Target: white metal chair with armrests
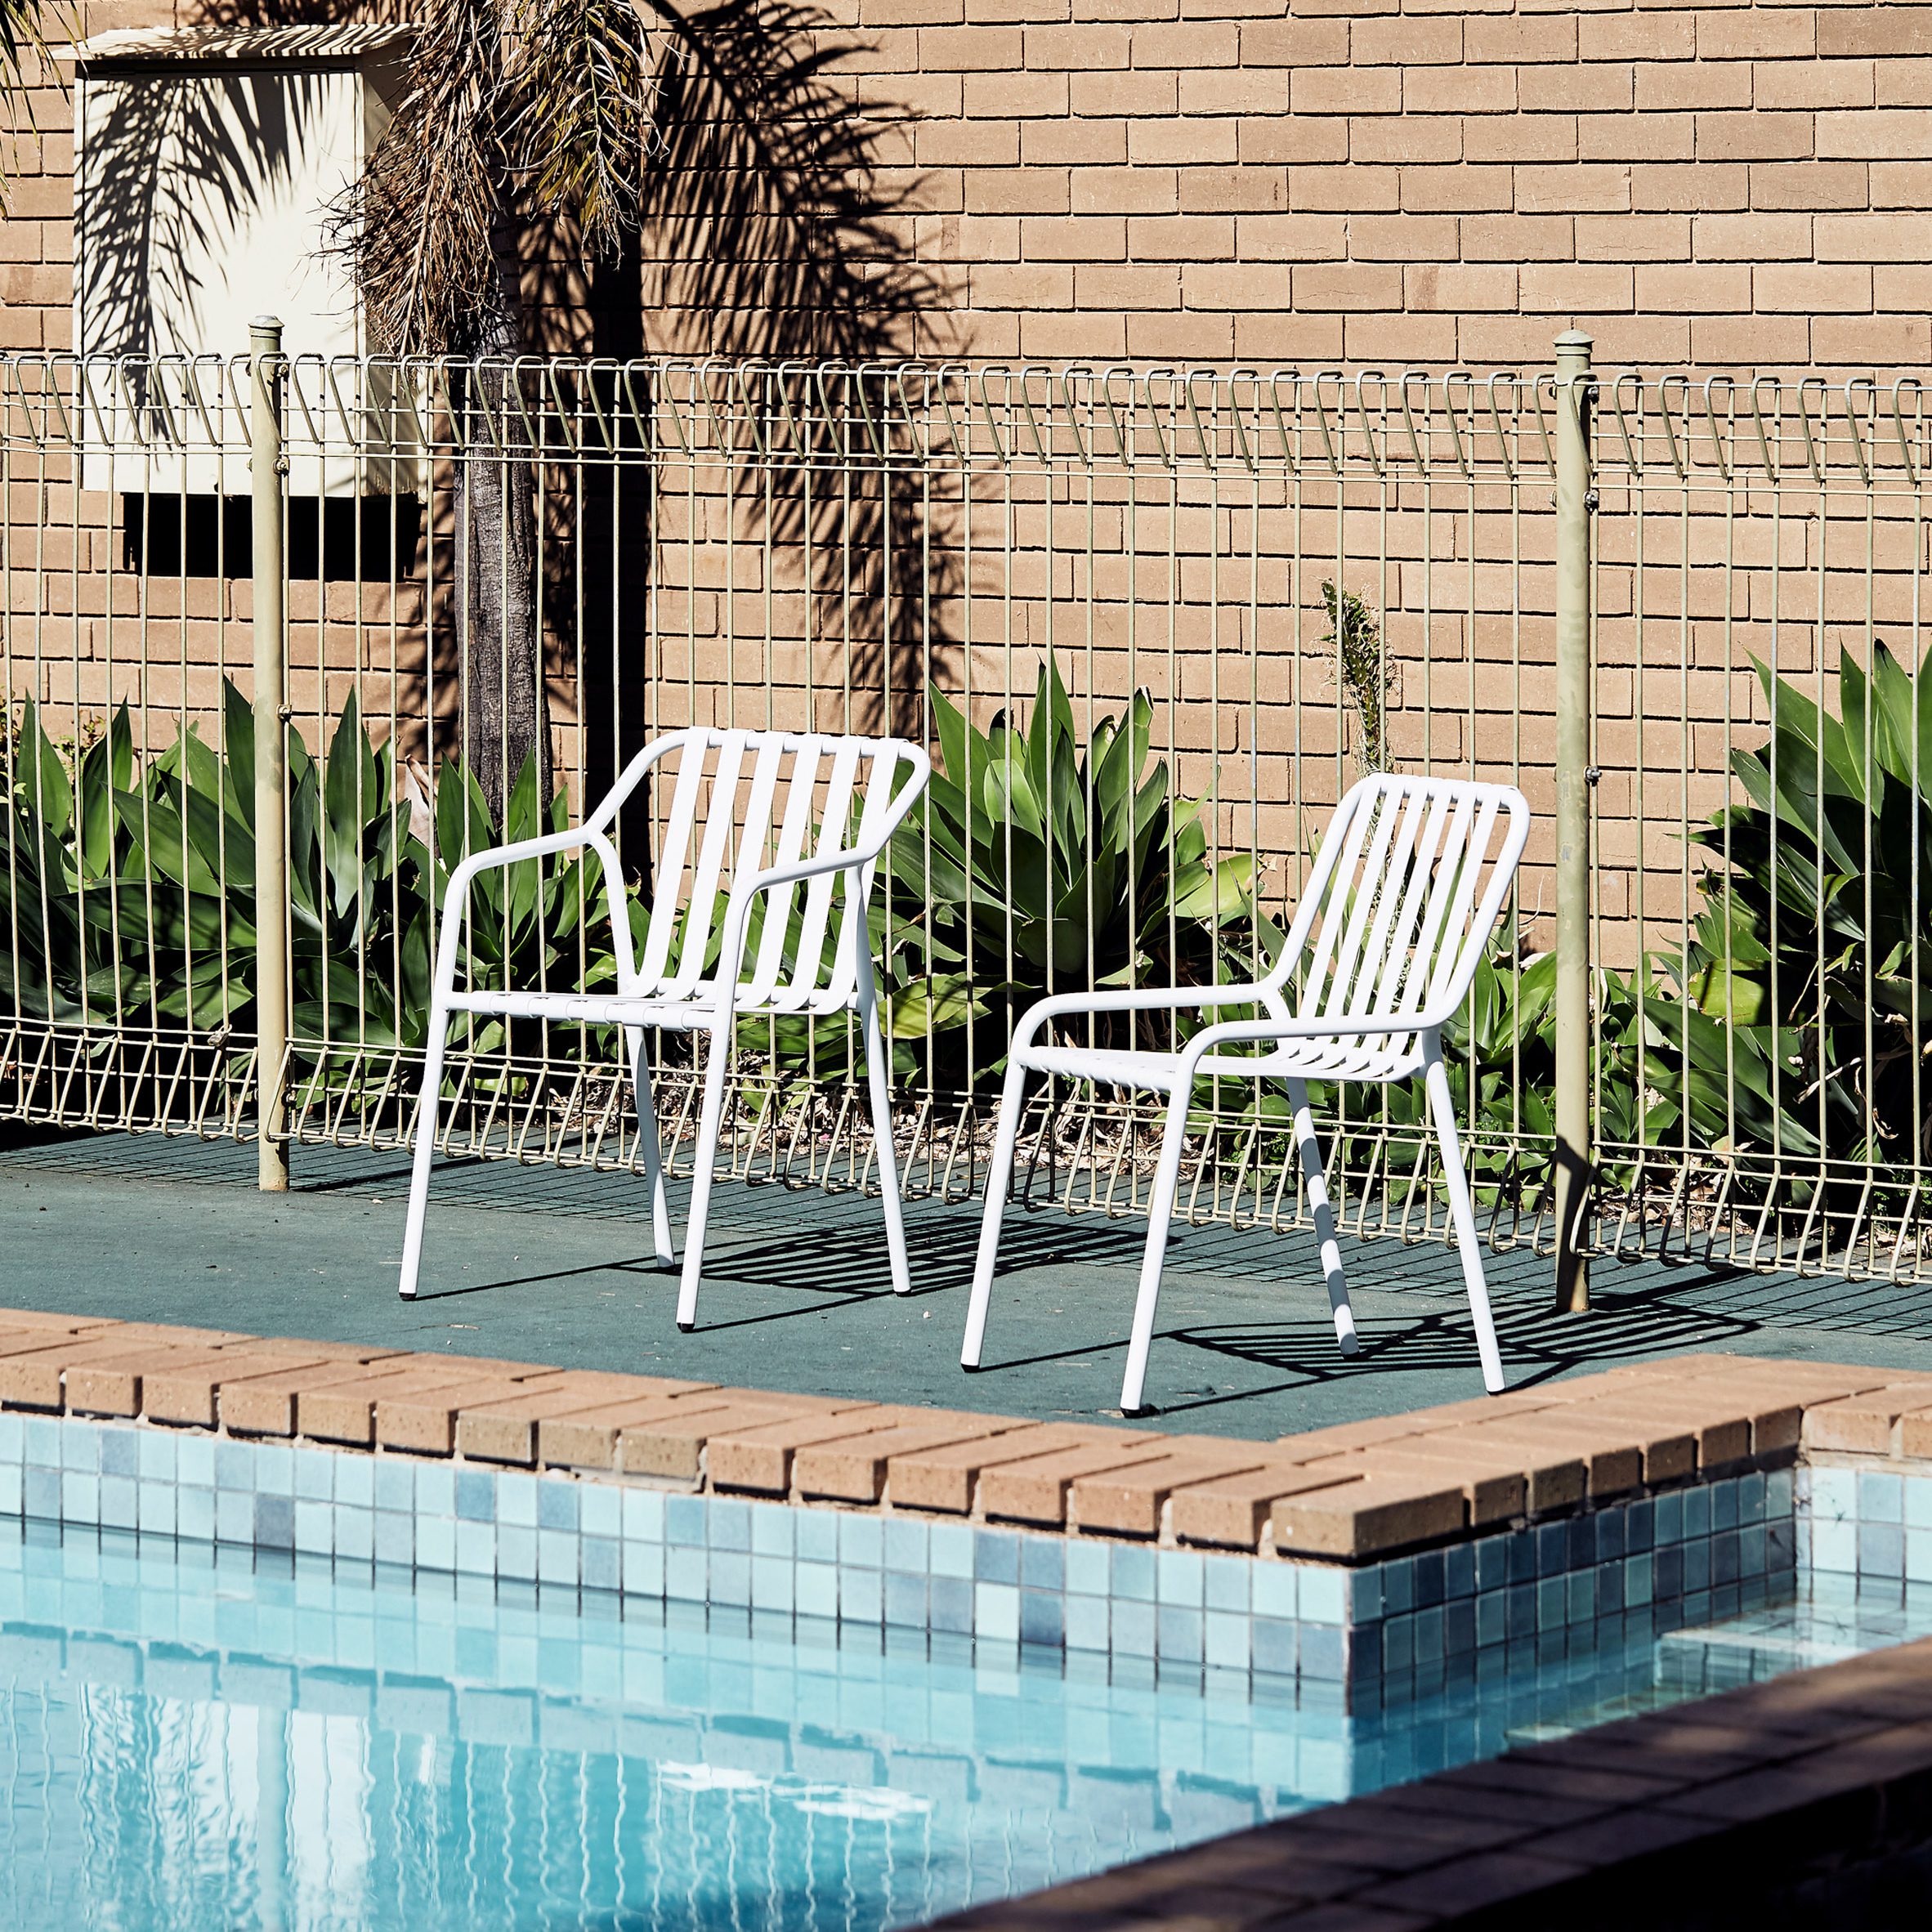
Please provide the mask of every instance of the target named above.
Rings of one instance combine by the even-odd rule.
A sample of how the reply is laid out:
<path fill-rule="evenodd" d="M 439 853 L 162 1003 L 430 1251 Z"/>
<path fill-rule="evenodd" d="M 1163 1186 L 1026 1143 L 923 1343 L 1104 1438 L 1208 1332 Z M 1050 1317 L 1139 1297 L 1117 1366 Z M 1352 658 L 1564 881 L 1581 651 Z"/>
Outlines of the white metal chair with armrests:
<path fill-rule="evenodd" d="M 1339 1346 L 1352 1355 L 1357 1344 L 1306 1081 L 1393 1084 L 1421 1074 L 1425 1082 L 1487 1389 L 1498 1393 L 1505 1384 L 1442 1051 L 1442 1027 L 1461 1008 L 1509 890 L 1529 830 L 1529 805 L 1514 787 L 1428 777 L 1373 776 L 1352 786 L 1336 807 L 1278 959 L 1259 983 L 1050 996 L 1026 1011 L 1013 1038 L 1000 1112 L 962 1358 L 966 1368 L 978 1366 L 1026 1076 L 1031 1071 L 1170 1094 L 1150 1203 L 1150 1220 L 1121 1398 L 1124 1411 L 1141 1411 L 1150 1344 L 1192 1087 L 1202 1077 L 1284 1080 L 1293 1107 L 1295 1134 Z M 1106 1049 L 1053 1043 L 1049 1022 L 1089 1015 L 1232 1006 L 1259 1007 L 1261 1017 L 1210 1024 L 1174 1050 Z M 1271 1049 L 1250 1057 L 1217 1050 L 1250 1044 Z"/>
<path fill-rule="evenodd" d="M 454 1014 L 472 1013 L 624 1027 L 627 1039 L 660 1265 L 674 1261 L 663 1166 L 643 1041 L 647 1027 L 709 1035 L 677 1320 L 684 1330 L 694 1326 L 713 1164 L 738 1018 L 747 1015 L 857 1016 L 866 1069 L 893 1290 L 910 1290 L 889 1107 L 889 1078 L 877 1008 L 866 908 L 878 857 L 930 776 L 927 753 L 906 740 L 694 727 L 656 739 L 632 760 L 610 794 L 579 827 L 471 854 L 451 874 L 436 964 L 400 1283 L 404 1297 L 417 1292 L 447 1031 Z M 457 989 L 460 934 L 472 880 L 484 870 L 581 848 L 601 861 L 615 954 L 616 992 Z M 634 964 L 619 861 L 609 834 L 625 801 L 656 765 L 669 760 L 670 800 L 657 856 L 642 959 Z M 759 896 L 770 895 L 754 958 L 745 962 L 749 916 Z M 834 933 L 833 891 L 843 880 L 843 919 Z"/>

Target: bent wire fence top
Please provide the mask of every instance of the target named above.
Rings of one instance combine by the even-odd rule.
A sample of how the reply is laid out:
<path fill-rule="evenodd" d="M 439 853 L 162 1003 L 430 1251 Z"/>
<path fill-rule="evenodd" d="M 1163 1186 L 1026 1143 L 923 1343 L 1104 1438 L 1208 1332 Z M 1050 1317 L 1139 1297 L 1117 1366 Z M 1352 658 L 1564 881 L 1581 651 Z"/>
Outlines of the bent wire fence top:
<path fill-rule="evenodd" d="M 913 1184 L 958 1193 L 979 1178 L 1008 1026 L 1033 995 L 1083 986 L 1254 977 L 1291 911 L 1327 809 L 1362 769 L 1441 772 L 1520 784 L 1538 814 L 1502 949 L 1459 1040 L 1458 1100 L 1493 1241 L 1547 1239 L 1558 388 L 1545 373 L 539 361 L 494 365 L 293 360 L 285 371 L 281 575 L 286 598 L 290 1133 L 385 1144 L 407 1137 L 441 879 L 467 851 L 577 812 L 647 737 L 685 723 L 906 734 L 935 752 L 935 798 L 890 850 L 879 951 Z M 1920 385 L 1597 373 L 1591 480 L 1593 1089 L 1604 1174 L 1599 1241 L 1684 1246 L 1746 1264 L 1916 1276 L 1921 1269 L 1920 610 L 1929 429 Z M 26 356 L 0 369 L 9 813 L 0 1105 L 29 1120 L 246 1135 L 254 1119 L 253 879 L 245 746 L 253 557 L 246 361 L 97 362 Z M 452 1045 L 449 1144 L 523 1158 L 628 1165 L 638 1158 L 619 1051 L 594 1029 L 481 1027 Z M 724 1164 L 738 1174 L 838 1185 L 869 1181 L 868 1128 L 843 1022 L 744 1035 Z M 528 490 L 554 799 L 475 766 L 475 633 L 513 564 L 457 485 L 485 467 Z M 580 874 L 505 874 L 465 968 L 476 984 L 593 985 L 610 950 Z M 1117 1094 L 1054 1084 L 1029 1113 L 1030 1184 L 1069 1203 L 1125 1212 L 1145 1196 L 1149 1124 Z M 1344 1221 L 1364 1232 L 1442 1233 L 1445 1222 L 1413 1102 L 1330 1093 Z M 1197 1216 L 1294 1217 L 1293 1138 L 1266 1103 L 1205 1089 L 1180 1206 Z M 669 803 L 653 796 L 616 828 L 636 878 Z M 666 1115 L 691 1125 L 688 1072 L 671 1050 L 659 1068 Z"/>

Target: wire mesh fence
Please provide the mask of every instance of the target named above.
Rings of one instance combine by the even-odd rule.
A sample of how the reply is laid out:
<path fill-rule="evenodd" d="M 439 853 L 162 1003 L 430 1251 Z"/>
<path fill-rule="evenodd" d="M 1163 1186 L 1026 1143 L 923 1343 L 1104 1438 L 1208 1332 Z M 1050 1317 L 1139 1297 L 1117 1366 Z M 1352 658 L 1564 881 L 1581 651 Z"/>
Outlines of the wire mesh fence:
<path fill-rule="evenodd" d="M 254 888 L 252 599 L 267 563 L 285 597 L 288 1051 L 276 1067 L 293 1139 L 391 1144 L 409 1137 L 443 880 L 467 852 L 576 816 L 651 736 L 684 724 L 901 734 L 930 747 L 939 776 L 887 855 L 873 914 L 910 1187 L 958 1195 L 977 1184 L 1008 1027 L 1033 996 L 1094 985 L 1203 983 L 1263 971 L 1339 793 L 1369 769 L 1444 771 L 1521 784 L 1538 820 L 1497 952 L 1455 1038 L 1458 1099 L 1493 1241 L 1548 1241 L 1552 1135 L 1557 386 L 1552 375 L 708 363 L 288 364 L 277 560 L 253 553 L 248 364 L 14 358 L 2 370 L 0 616 L 10 695 L 0 1109 L 32 1120 L 247 1136 L 257 1113 Z M 1592 432 L 1592 1091 L 1599 1160 L 1596 1242 L 1858 1276 L 1921 1272 L 1927 1129 L 1919 1026 L 1925 944 L 1921 615 L 1928 423 L 1916 382 L 1744 382 L 1599 371 Z M 449 1145 L 523 1159 L 630 1165 L 640 1158 L 620 1044 L 590 1027 L 491 1023 L 452 1042 Z M 866 1185 L 870 1141 L 848 1020 L 741 1028 L 724 1165 L 746 1178 Z M 473 984 L 595 987 L 611 956 L 597 882 L 566 863 L 497 874 L 463 954 Z M 1420 1237 L 1442 1223 L 1420 1103 L 1339 1087 L 1320 1097 L 1348 1226 Z M 1036 1096 L 1026 1139 L 1028 1186 L 1071 1205 L 1132 1212 L 1144 1192 L 1154 1122 L 1120 1095 L 1054 1083 Z M 1198 1217 L 1293 1219 L 1298 1169 L 1285 1115 L 1249 1087 L 1201 1089 L 1182 1208 Z M 627 874 L 644 879 L 669 801 L 646 793 L 616 828 Z M 694 1089 L 675 1041 L 660 1049 L 660 1115 L 688 1143 Z"/>

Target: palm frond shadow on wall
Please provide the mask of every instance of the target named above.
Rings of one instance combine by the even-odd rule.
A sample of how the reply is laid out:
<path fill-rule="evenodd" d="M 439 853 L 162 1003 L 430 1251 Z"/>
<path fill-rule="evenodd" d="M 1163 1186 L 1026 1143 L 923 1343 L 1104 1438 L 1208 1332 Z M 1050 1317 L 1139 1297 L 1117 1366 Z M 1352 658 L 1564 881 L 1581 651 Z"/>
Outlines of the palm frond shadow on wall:
<path fill-rule="evenodd" d="M 870 99 L 862 111 L 855 106 L 846 62 L 861 49 L 814 7 L 789 0 L 727 0 L 674 29 L 677 52 L 664 72 L 665 138 L 649 230 L 660 297 L 666 311 L 705 321 L 709 351 L 733 358 L 861 364 L 965 351 L 944 283 L 910 247 L 923 184 L 889 173 L 879 160 L 880 141 L 911 122 L 910 110 Z M 942 629 L 959 575 L 958 551 L 942 528 L 956 508 L 916 466 L 865 461 L 858 400 L 833 391 L 818 396 L 816 460 L 837 465 L 839 488 L 807 494 L 798 464 L 784 468 L 767 513 L 773 541 L 789 556 L 824 559 L 817 631 L 847 653 L 849 688 L 867 703 L 847 728 L 918 731 L 926 682 L 957 646 Z"/>
<path fill-rule="evenodd" d="M 731 0 L 690 13 L 655 0 L 432 0 L 421 20 L 405 98 L 337 221 L 378 348 L 401 354 L 492 356 L 562 347 L 625 361 L 650 350 L 780 362 L 889 363 L 952 342 L 944 287 L 912 251 L 920 185 L 881 161 L 886 132 L 910 115 L 887 103 L 856 104 L 850 62 L 863 47 L 803 0 Z M 584 706 L 590 796 L 644 737 L 648 675 L 636 657 L 659 527 L 645 463 L 547 469 L 514 460 L 454 466 L 432 520 L 458 561 L 431 628 L 438 688 L 468 688 L 460 746 L 494 804 L 532 756 L 548 790 L 552 701 Z M 843 659 L 833 686 L 855 694 L 843 729 L 906 728 L 915 721 L 929 663 L 951 646 L 933 631 L 955 570 L 949 545 L 923 542 L 936 508 L 904 465 L 845 463 L 837 490 L 812 489 L 803 462 L 733 466 L 730 512 L 796 570 L 810 557 L 815 634 Z M 459 410 L 502 411 L 506 378 L 478 371 L 452 401 Z M 816 458 L 836 459 L 848 399 L 819 396 Z M 634 385 L 612 419 L 639 446 L 652 400 Z M 916 557 L 922 596 L 897 598 L 892 578 Z"/>

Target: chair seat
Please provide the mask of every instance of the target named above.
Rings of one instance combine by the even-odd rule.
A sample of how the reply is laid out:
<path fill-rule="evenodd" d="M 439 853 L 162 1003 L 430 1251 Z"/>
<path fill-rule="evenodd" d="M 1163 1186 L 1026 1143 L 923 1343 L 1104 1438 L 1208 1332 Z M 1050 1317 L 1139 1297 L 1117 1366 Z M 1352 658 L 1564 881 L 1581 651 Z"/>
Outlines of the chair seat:
<path fill-rule="evenodd" d="M 698 982 L 687 991 L 670 996 L 661 993 L 628 995 L 574 992 L 488 991 L 453 994 L 447 1003 L 451 1011 L 517 1017 L 539 1018 L 570 1023 L 660 1026 L 687 1030 L 706 1027 L 715 1021 L 718 987 L 714 979 Z M 849 1012 L 851 1004 L 838 993 L 823 993 L 803 1003 L 789 997 L 789 989 L 780 988 L 774 996 L 757 1000 L 741 985 L 733 1005 L 736 1018 L 779 1016 L 822 1017 Z"/>
<path fill-rule="evenodd" d="M 1259 1056 L 1208 1053 L 1199 1063 L 1196 1077 L 1228 1076 L 1244 1079 L 1293 1078 L 1386 1083 L 1409 1078 L 1422 1071 L 1424 1062 L 1412 1034 L 1393 1038 L 1319 1036 L 1291 1041 Z M 1137 1049 L 1102 1049 L 1049 1045 L 1028 1047 L 1017 1056 L 1025 1066 L 1034 1070 L 1117 1086 L 1170 1093 L 1175 1085 L 1180 1057 L 1175 1053 Z"/>

